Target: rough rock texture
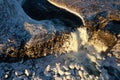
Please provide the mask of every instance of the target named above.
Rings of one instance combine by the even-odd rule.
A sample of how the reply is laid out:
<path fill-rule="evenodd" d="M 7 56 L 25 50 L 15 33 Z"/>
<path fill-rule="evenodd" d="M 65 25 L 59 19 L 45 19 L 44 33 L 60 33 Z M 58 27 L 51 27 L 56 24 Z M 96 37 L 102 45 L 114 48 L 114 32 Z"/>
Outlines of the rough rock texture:
<path fill-rule="evenodd" d="M 88 20 L 92 21 L 90 20 L 96 16 L 96 14 L 103 12 L 101 13 L 106 14 L 102 16 L 108 15 L 105 17 L 110 17 L 108 18 L 110 19 L 114 19 L 119 20 L 120 16 L 119 14 L 120 8 L 120 4 L 119 0 L 105 0 L 107 1 L 101 0 L 83 0 L 85 1 L 81 0 L 71 0 L 73 1 L 69 0 L 47 0 L 54 5 L 67 10 L 68 11 L 69 11 L 74 14 L 81 18 L 83 21 L 84 22 L 86 22 L 83 24 L 87 24 L 85 23 L 89 21 Z M 109 19 L 107 18 L 105 18 L 107 19 Z M 102 20 L 102 17 L 101 18 Z"/>
<path fill-rule="evenodd" d="M 28 80 L 34 79 L 32 80 L 120 80 L 120 75 L 119 77 L 120 71 L 120 1 L 118 0 L 60 0 L 20 0 L 0 0 L 0 58 L 0 80 L 17 80 L 21 79 Z M 25 57 L 20 60 L 19 57 Z M 29 59 L 30 58 L 37 58 L 38 59 Z M 15 59 L 19 59 L 17 63 Z M 54 55 L 47 55 L 49 54 L 56 54 Z M 25 59 L 27 55 L 29 58 Z M 47 57 L 41 57 L 45 55 Z"/>
<path fill-rule="evenodd" d="M 0 5 L 1 3 L 0 12 L 1 10 L 0 20 L 1 18 L 0 25 L 1 23 L 0 28 L 1 29 L 0 36 L 0 53 L 1 57 L 11 56 L 12 57 L 23 57 L 27 55 L 27 56 L 35 58 L 34 57 L 46 56 L 46 54 L 58 53 L 58 52 L 62 53 L 62 46 L 65 41 L 65 40 L 69 38 L 69 35 L 68 35 L 72 30 L 72 26 L 65 27 L 65 25 L 69 25 L 70 21 L 72 21 L 75 19 L 79 22 L 80 22 L 79 26 L 82 22 L 80 21 L 82 20 L 77 17 L 77 18 L 74 18 L 75 17 L 73 14 L 69 14 L 69 16 L 73 17 L 73 19 L 68 21 L 69 20 L 62 19 L 62 20 L 56 17 L 50 18 L 44 17 L 48 15 L 53 16 L 49 11 L 50 10 L 52 12 L 54 9 L 54 12 L 56 11 L 52 5 L 53 9 L 52 11 L 51 9 L 47 9 L 48 8 L 49 5 L 46 5 L 49 3 L 45 0 L 42 0 L 41 3 L 43 3 L 43 4 L 36 7 L 33 6 L 33 8 L 32 10 L 40 7 L 41 11 L 38 10 L 39 14 L 43 17 L 40 17 L 38 18 L 42 20 L 40 21 L 38 21 L 30 18 L 24 11 L 24 9 L 27 13 L 27 8 L 28 10 L 31 5 L 34 5 L 34 4 L 29 4 L 29 3 L 33 1 L 28 2 L 28 6 L 27 4 L 26 6 L 26 1 L 23 5 L 23 9 L 22 6 L 22 4 L 20 4 L 16 1 L 12 0 L 13 1 L 5 0 L 1 0 Z M 61 14 L 62 12 L 64 16 L 68 14 L 65 10 L 61 10 Z M 30 15 L 35 16 L 33 13 L 35 14 L 36 13 L 34 12 Z M 59 17 L 63 15 L 57 14 L 59 15 L 56 15 Z M 35 1 L 35 5 L 36 4 L 40 4 L 36 2 L 37 0 Z M 48 12 L 45 11 L 46 9 L 48 10 Z M 44 3 L 45 6 L 43 6 Z M 47 8 L 45 9 L 43 8 Z M 37 10 L 36 12 L 37 14 Z M 41 12 L 41 14 L 39 13 Z M 28 14 L 30 14 L 29 12 Z M 72 25 L 74 25 L 73 23 Z M 66 21 L 68 22 L 65 22 Z"/>

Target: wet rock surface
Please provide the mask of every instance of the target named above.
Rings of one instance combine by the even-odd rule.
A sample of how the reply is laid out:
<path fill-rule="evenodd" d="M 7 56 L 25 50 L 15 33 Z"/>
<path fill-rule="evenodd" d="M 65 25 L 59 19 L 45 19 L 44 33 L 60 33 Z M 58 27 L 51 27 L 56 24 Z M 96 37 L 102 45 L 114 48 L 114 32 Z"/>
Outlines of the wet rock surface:
<path fill-rule="evenodd" d="M 33 0 L 35 1 L 29 0 L 0 0 L 0 31 L 1 29 L 0 36 L 0 80 L 22 80 L 20 79 L 28 80 L 32 80 L 30 79 L 37 80 L 119 80 L 120 78 L 119 73 L 120 75 L 120 5 L 119 0 L 112 0 L 108 1 L 98 0 L 84 0 L 86 1 L 78 0 L 38 0 Z"/>

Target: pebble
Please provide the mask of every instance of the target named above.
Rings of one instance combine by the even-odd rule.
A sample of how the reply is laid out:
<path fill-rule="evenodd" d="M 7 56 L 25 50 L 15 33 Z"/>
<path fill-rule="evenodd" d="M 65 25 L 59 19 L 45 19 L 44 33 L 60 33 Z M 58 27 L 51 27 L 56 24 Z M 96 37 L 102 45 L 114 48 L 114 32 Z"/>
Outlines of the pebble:
<path fill-rule="evenodd" d="M 69 67 L 70 69 L 74 69 L 76 67 L 72 64 L 70 64 Z"/>
<path fill-rule="evenodd" d="M 4 77 L 7 79 L 9 77 L 8 73 L 7 75 L 6 73 Z"/>
<path fill-rule="evenodd" d="M 83 77 L 82 71 L 78 71 L 78 74 L 82 79 Z"/>
<path fill-rule="evenodd" d="M 89 79 L 92 80 L 93 78 L 93 76 L 91 75 L 89 75 Z"/>
<path fill-rule="evenodd" d="M 24 73 L 20 71 L 19 71 L 15 71 L 15 75 L 18 76 L 20 76 Z"/>
<path fill-rule="evenodd" d="M 103 57 L 102 60 L 105 60 L 105 57 Z"/>
<path fill-rule="evenodd" d="M 66 76 L 66 80 L 70 80 L 70 76 Z"/>
<path fill-rule="evenodd" d="M 95 79 L 96 80 L 100 79 L 96 76 Z"/>
<path fill-rule="evenodd" d="M 51 76 L 50 69 L 51 71 L 50 65 L 46 65 L 48 66 L 45 68 L 44 74 L 47 76 Z"/>
<path fill-rule="evenodd" d="M 78 71 L 80 68 L 78 64 L 75 64 L 75 67 Z"/>
<path fill-rule="evenodd" d="M 50 70 L 50 65 L 47 65 L 46 70 L 45 68 L 45 72 L 49 72 Z"/>
<path fill-rule="evenodd" d="M 30 74 L 30 70 L 29 72 L 26 68 L 25 71 L 26 72 L 24 72 L 26 76 L 29 76 Z"/>
<path fill-rule="evenodd" d="M 89 74 L 85 71 L 84 70 L 83 75 L 87 76 Z"/>
<path fill-rule="evenodd" d="M 58 72 L 61 76 L 65 74 L 64 71 L 63 71 L 59 69 Z"/>
<path fill-rule="evenodd" d="M 56 68 L 57 70 L 60 69 L 60 63 L 56 63 Z"/>
<path fill-rule="evenodd" d="M 64 72 L 64 73 L 66 76 L 72 74 L 69 72 Z"/>
<path fill-rule="evenodd" d="M 84 67 L 82 66 L 79 67 L 81 68 L 79 69 L 84 70 Z"/>
<path fill-rule="evenodd" d="M 87 55 L 91 61 L 96 63 L 96 57 L 92 55 L 89 54 Z"/>
<path fill-rule="evenodd" d="M 62 80 L 62 78 L 60 77 L 56 77 L 53 79 L 58 80 Z"/>
<path fill-rule="evenodd" d="M 64 75 L 64 70 L 63 72 L 60 68 L 60 63 L 56 63 L 56 67 L 58 74 L 62 75 L 60 76 Z"/>
<path fill-rule="evenodd" d="M 32 73 L 32 78 L 36 77 L 35 76 L 35 72 Z"/>
<path fill-rule="evenodd" d="M 64 71 L 68 71 L 69 70 L 68 67 L 64 66 L 62 67 L 66 70 Z"/>

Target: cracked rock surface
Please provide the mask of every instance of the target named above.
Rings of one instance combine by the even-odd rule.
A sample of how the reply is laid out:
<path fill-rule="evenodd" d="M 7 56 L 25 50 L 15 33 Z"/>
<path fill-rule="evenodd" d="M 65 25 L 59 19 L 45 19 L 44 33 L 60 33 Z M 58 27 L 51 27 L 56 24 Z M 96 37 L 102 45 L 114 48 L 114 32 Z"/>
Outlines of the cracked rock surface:
<path fill-rule="evenodd" d="M 0 0 L 0 80 L 120 80 L 120 23 L 120 0 L 62 0 L 7 0 Z"/>

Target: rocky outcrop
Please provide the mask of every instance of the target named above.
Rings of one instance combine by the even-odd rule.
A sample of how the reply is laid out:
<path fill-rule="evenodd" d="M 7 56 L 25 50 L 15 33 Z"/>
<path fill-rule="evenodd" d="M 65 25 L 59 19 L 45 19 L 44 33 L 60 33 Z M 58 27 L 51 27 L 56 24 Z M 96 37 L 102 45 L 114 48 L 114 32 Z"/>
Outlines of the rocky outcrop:
<path fill-rule="evenodd" d="M 120 73 L 120 16 L 120 5 L 119 0 L 105 0 L 107 1 L 99 0 L 43 0 L 0 0 L 0 73 L 0 79 L 31 79 L 45 79 L 56 80 L 60 79 L 67 80 L 65 79 L 82 80 L 120 80 L 119 72 Z M 25 57 L 29 57 L 28 61 Z M 66 54 L 59 54 L 61 53 L 68 53 Z M 50 54 L 56 54 L 54 55 L 48 55 Z M 43 58 L 38 58 L 38 57 L 42 57 Z M 6 61 L 7 63 L 3 62 Z M 38 59 L 32 59 L 36 58 Z M 47 56 L 43 57 L 42 56 Z"/>
<path fill-rule="evenodd" d="M 70 42 L 74 40 L 69 36 L 75 35 L 79 36 L 78 37 L 76 44 L 80 44 L 83 39 L 85 43 L 81 45 L 92 45 L 98 53 L 99 52 L 103 51 L 103 52 L 107 51 L 109 52 L 112 47 L 117 43 L 118 39 L 118 35 L 120 34 L 120 30 L 119 25 L 120 25 L 119 6 L 119 1 L 112 1 L 108 2 L 100 1 L 93 1 L 95 0 L 89 1 L 83 1 L 81 2 L 80 0 L 76 1 L 62 0 L 41 0 L 35 0 L 34 2 L 31 0 L 24 0 L 13 1 L 3 0 L 0 2 L 1 6 L 0 10 L 1 16 L 0 14 L 1 21 L 0 30 L 1 28 L 0 37 L 0 53 L 2 57 L 10 56 L 13 57 L 22 57 L 27 55 L 27 56 L 35 58 L 35 57 L 46 56 L 47 54 L 58 53 L 63 53 L 69 50 L 71 51 L 75 51 L 70 49 L 75 49 L 70 47 L 73 44 Z M 81 26 L 83 26 L 87 29 L 86 33 L 82 33 L 81 30 L 84 31 L 81 29 L 76 29 L 76 28 Z M 83 34 L 85 34 L 89 36 L 84 39 L 80 36 Z M 71 44 L 70 44 L 66 46 L 66 42 L 71 43 Z M 65 48 L 69 46 L 69 49 Z"/>
<path fill-rule="evenodd" d="M 32 0 L 28 0 L 22 1 L 22 0 L 17 1 L 11 0 L 13 1 L 5 0 L 1 0 L 0 4 L 0 30 L 1 28 L 0 37 L 0 54 L 1 58 L 9 56 L 12 57 L 23 57 L 27 55 L 27 56 L 35 58 L 35 57 L 46 56 L 46 54 L 59 53 L 60 51 L 60 53 L 64 52 L 62 48 L 62 46 L 66 41 L 69 37 L 70 32 L 74 29 L 72 28 L 82 25 L 82 23 L 81 19 L 80 19 L 74 15 L 62 9 L 58 9 L 58 8 L 52 5 L 45 0 L 39 1 L 37 0 L 33 2 Z M 68 18 L 69 16 L 69 20 Z"/>
<path fill-rule="evenodd" d="M 103 48 L 104 49 L 99 51 L 107 51 L 113 47 L 116 43 L 116 41 L 119 39 L 117 38 L 120 33 L 120 27 L 119 29 L 120 23 L 120 4 L 119 0 L 114 1 L 112 0 L 108 1 L 94 0 L 89 1 L 89 0 L 82 1 L 80 0 L 76 0 L 78 1 L 74 0 L 70 1 L 71 0 L 48 0 L 50 3 L 58 7 L 66 10 L 74 14 L 80 18 L 81 18 L 85 27 L 87 27 L 88 31 L 89 34 L 90 32 L 90 35 L 88 35 L 92 38 L 90 39 L 89 39 L 92 45 L 94 45 L 97 50 L 101 48 L 102 46 Z"/>

